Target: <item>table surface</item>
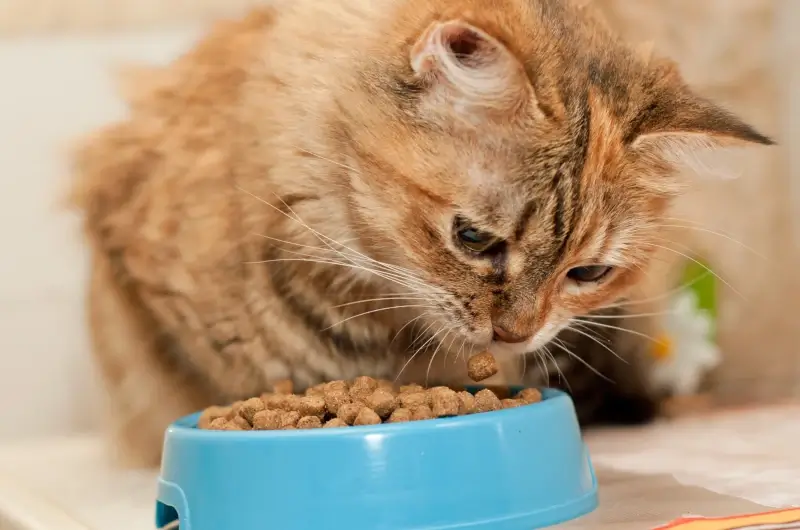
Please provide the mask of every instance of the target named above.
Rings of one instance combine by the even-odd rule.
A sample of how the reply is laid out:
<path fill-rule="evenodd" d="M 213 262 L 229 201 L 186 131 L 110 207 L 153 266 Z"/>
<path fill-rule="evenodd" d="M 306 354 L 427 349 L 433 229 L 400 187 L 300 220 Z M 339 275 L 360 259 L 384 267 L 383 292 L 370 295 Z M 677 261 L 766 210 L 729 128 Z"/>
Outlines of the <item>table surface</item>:
<path fill-rule="evenodd" d="M 773 507 L 800 506 L 800 452 L 796 449 L 800 434 L 800 405 L 745 411 L 729 412 L 653 425 L 643 429 L 595 431 L 586 435 L 601 484 L 601 507 L 590 517 L 562 526 L 573 530 L 630 530 L 651 528 L 688 514 L 722 516 L 765 511 Z M 152 530 L 155 471 L 122 471 L 111 466 L 100 435 L 83 435 L 0 447 L 0 530 Z"/>

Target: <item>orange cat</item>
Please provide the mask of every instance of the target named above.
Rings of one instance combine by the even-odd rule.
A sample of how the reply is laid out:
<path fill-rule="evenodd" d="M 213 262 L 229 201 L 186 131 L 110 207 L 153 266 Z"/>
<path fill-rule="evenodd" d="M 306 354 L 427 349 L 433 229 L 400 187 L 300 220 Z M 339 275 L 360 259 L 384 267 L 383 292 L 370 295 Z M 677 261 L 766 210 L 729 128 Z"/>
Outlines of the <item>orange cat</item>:
<path fill-rule="evenodd" d="M 163 429 L 176 417 L 210 404 L 258 394 L 276 380 L 291 377 L 300 388 L 327 379 L 369 374 L 393 378 L 413 353 L 425 368 L 432 356 L 453 358 L 489 347 L 500 354 L 518 355 L 543 347 L 572 319 L 615 302 L 638 280 L 658 244 L 656 224 L 680 185 L 672 170 L 686 152 L 722 143 L 772 143 L 743 122 L 692 93 L 669 60 L 638 54 L 621 43 L 584 8 L 558 0 L 297 0 L 280 9 L 257 12 L 241 21 L 221 24 L 196 48 L 163 71 L 151 72 L 131 94 L 132 116 L 94 136 L 78 155 L 76 189 L 93 255 L 90 308 L 95 353 L 113 400 L 116 431 L 126 453 L 140 463 L 157 462 Z"/>

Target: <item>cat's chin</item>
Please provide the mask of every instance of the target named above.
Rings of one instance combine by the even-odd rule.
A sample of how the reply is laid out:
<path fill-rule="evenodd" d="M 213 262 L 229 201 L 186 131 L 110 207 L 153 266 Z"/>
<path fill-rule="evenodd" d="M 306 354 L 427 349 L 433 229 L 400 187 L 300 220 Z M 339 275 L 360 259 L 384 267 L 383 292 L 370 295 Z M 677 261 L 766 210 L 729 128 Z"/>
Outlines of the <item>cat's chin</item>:
<path fill-rule="evenodd" d="M 512 344 L 496 341 L 492 341 L 488 348 L 491 353 L 497 356 L 501 357 L 521 355 L 527 354 L 536 349 L 529 345 L 530 341 L 525 343 Z"/>

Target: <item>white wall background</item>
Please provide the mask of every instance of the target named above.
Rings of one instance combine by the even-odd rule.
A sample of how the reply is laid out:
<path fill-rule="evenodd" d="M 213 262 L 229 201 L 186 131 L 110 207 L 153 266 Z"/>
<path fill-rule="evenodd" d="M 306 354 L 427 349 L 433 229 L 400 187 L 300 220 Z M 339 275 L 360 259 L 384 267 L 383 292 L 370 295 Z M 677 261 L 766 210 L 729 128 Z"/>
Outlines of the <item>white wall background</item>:
<path fill-rule="evenodd" d="M 123 114 L 124 108 L 116 95 L 109 70 L 115 63 L 133 61 L 164 62 L 194 41 L 196 29 L 180 29 L 82 37 L 71 36 L 0 39 L 0 209 L 3 219 L 0 223 L 0 438 L 85 429 L 96 424 L 99 390 L 92 376 L 84 314 L 85 260 L 77 218 L 61 206 L 68 175 L 66 152 L 75 138 Z"/>
<path fill-rule="evenodd" d="M 787 103 L 787 111 L 784 115 L 784 128 L 787 140 L 791 146 L 800 145 L 800 3 L 796 0 L 780 0 L 778 14 L 778 23 L 775 42 L 776 48 L 776 56 L 779 66 L 778 70 L 783 73 L 784 96 Z M 787 157 L 787 169 L 790 175 L 790 188 L 791 192 L 793 232 L 795 247 L 800 249 L 800 149 L 790 148 L 785 150 Z M 785 64 L 786 68 L 779 68 Z"/>

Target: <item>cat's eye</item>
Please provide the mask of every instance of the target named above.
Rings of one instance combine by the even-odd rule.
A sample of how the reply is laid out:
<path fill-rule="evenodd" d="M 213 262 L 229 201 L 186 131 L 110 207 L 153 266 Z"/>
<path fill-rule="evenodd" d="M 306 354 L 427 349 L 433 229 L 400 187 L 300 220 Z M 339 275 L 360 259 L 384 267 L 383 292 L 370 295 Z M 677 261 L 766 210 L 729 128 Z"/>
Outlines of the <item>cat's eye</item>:
<path fill-rule="evenodd" d="M 566 274 L 568 278 L 579 283 L 595 283 L 600 281 L 606 277 L 613 269 L 612 267 L 603 265 L 591 265 L 587 266 L 575 267 Z"/>
<path fill-rule="evenodd" d="M 471 252 L 478 254 L 484 254 L 490 252 L 502 243 L 502 239 L 488 232 L 483 231 L 462 222 L 456 221 L 456 236 L 460 244 Z"/>

